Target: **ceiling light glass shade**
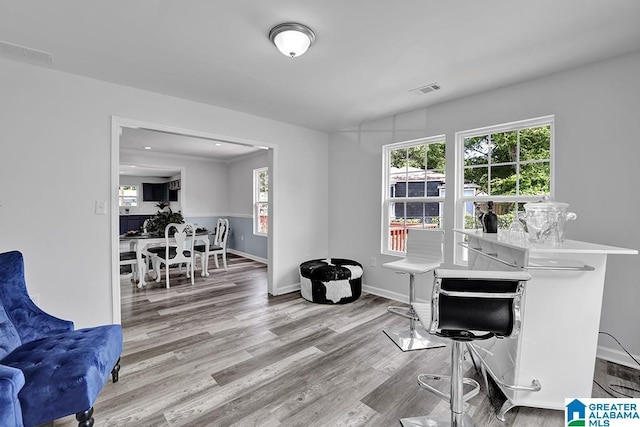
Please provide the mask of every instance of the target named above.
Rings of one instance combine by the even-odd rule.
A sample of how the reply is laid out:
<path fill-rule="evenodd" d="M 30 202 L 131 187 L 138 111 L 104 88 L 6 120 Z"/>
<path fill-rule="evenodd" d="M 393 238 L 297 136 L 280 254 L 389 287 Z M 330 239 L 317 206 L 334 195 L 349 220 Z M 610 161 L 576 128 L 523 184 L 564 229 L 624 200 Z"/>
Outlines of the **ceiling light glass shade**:
<path fill-rule="evenodd" d="M 269 36 L 270 39 L 279 50 L 285 55 L 291 57 L 296 57 L 304 54 L 315 40 L 315 34 L 311 29 L 302 24 L 296 23 L 283 23 L 285 24 L 280 24 L 271 29 Z"/>

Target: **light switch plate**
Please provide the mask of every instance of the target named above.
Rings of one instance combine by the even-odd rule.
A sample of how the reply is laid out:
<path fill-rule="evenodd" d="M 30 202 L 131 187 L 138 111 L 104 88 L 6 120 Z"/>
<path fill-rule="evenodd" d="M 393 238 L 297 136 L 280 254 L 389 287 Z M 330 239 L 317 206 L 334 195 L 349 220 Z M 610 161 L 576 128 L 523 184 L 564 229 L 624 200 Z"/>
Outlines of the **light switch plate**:
<path fill-rule="evenodd" d="M 106 215 L 106 208 L 107 202 L 105 201 L 95 201 L 95 214 L 98 215 Z"/>

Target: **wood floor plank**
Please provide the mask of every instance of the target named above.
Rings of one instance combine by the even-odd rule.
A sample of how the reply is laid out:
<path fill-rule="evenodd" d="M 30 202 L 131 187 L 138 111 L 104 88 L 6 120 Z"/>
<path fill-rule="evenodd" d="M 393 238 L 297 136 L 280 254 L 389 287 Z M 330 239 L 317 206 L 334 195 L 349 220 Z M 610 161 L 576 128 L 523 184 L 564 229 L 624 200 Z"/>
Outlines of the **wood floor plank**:
<path fill-rule="evenodd" d="M 302 351 L 265 367 L 258 371 L 253 371 L 251 375 L 240 378 L 219 388 L 193 398 L 188 401 L 177 405 L 165 412 L 165 416 L 171 425 L 189 425 L 189 423 L 198 423 L 193 418 L 201 418 L 209 412 L 238 397 L 250 393 L 256 386 L 285 374 L 292 365 L 299 364 L 305 364 L 319 357 L 323 353 L 314 347 L 309 347 Z"/>
<path fill-rule="evenodd" d="M 403 352 L 383 333 L 383 328 L 408 328 L 408 320 L 386 312 L 387 305 L 399 305 L 384 298 L 365 293 L 355 302 L 343 305 L 314 304 L 301 298 L 299 292 L 274 297 L 267 295 L 267 267 L 257 262 L 230 254 L 228 272 L 211 265 L 209 278 L 196 275 L 193 287 L 188 279 L 171 274 L 171 290 L 164 289 L 164 283 L 150 282 L 143 290 L 133 286 L 128 275 L 121 276 L 121 297 L 124 344 L 119 383 L 106 383 L 95 405 L 95 426 L 102 427 L 133 425 L 155 427 L 198 426 L 272 427 L 313 426 L 382 427 L 399 426 L 399 418 L 431 414 L 449 414 L 449 404 L 417 386 L 417 375 L 423 373 L 447 373 L 449 369 L 450 347 Z M 563 411 L 518 407 L 507 413 L 505 423 L 494 417 L 505 399 L 492 381 L 487 391 L 482 377 L 467 360 L 464 373 L 481 383 L 482 392 L 466 403 L 465 408 L 481 427 L 534 427 L 563 425 Z M 593 397 L 608 397 L 615 385 L 638 389 L 638 371 L 598 360 L 595 375 L 602 388 L 594 384 Z M 78 425 L 72 416 L 55 421 L 50 426 L 70 427 Z"/>

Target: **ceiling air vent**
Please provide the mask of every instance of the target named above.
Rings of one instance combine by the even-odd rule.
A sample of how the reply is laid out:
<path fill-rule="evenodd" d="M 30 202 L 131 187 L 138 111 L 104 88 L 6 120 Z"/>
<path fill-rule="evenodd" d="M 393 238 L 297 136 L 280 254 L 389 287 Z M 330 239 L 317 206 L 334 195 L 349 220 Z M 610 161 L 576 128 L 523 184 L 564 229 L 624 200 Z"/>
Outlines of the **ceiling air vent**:
<path fill-rule="evenodd" d="M 417 88 L 410 91 L 411 92 L 417 94 L 424 94 L 435 91 L 440 89 L 441 87 L 438 83 L 433 83 L 428 85 Z"/>
<path fill-rule="evenodd" d="M 51 54 L 47 52 L 10 43 L 4 41 L 0 41 L 0 55 L 9 58 L 30 62 L 34 62 L 44 64 L 53 64 L 53 58 Z"/>

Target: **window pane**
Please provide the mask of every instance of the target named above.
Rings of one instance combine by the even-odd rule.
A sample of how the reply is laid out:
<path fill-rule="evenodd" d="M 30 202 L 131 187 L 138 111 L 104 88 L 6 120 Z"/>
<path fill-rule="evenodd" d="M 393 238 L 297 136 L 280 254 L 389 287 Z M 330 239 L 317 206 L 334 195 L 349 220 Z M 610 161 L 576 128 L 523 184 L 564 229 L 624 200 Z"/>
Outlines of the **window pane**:
<path fill-rule="evenodd" d="M 416 146 L 410 147 L 407 150 L 407 163 L 410 168 L 421 170 L 424 170 L 426 166 L 426 149 L 425 145 L 420 145 Z"/>
<path fill-rule="evenodd" d="M 405 169 L 408 163 L 407 158 L 407 150 L 408 149 L 404 148 L 399 149 L 391 150 L 390 155 L 390 167 L 398 169 Z"/>
<path fill-rule="evenodd" d="M 498 228 L 507 230 L 518 218 L 518 212 L 523 212 L 523 195 L 529 201 L 550 193 L 552 176 L 551 171 L 554 117 L 550 116 L 484 128 L 486 135 L 477 135 L 477 131 L 464 132 L 457 141 L 458 149 L 462 149 L 464 154 L 457 167 L 463 167 L 464 184 L 457 186 L 461 191 L 455 194 L 456 206 L 460 207 L 455 216 L 455 226 L 467 229 L 483 229 L 478 216 L 487 211 L 487 201 L 494 201 L 493 210 L 498 218 Z M 456 248 L 455 257 L 456 262 L 467 260 L 465 249 Z"/>
<path fill-rule="evenodd" d="M 467 166 L 482 164 L 487 164 L 490 150 L 490 144 L 488 135 L 469 138 L 465 138 L 464 143 L 464 165 Z"/>
<path fill-rule="evenodd" d="M 411 175 L 408 183 L 407 181 L 407 197 L 424 197 L 426 194 L 426 190 L 427 184 L 425 181 L 425 176 L 423 172 L 419 178 L 414 173 L 413 176 L 417 179 L 414 181 L 411 180 Z"/>
<path fill-rule="evenodd" d="M 138 200 L 138 186 L 119 186 L 119 206 L 131 206 L 133 207 L 138 206 L 137 200 Z"/>
<path fill-rule="evenodd" d="M 402 203 L 393 203 L 391 209 L 391 214 L 392 222 L 397 221 L 404 221 L 405 215 L 405 203 L 400 202 Z"/>
<path fill-rule="evenodd" d="M 120 195 L 127 196 L 137 196 L 137 187 L 133 186 L 123 186 L 121 187 L 120 188 Z"/>
<path fill-rule="evenodd" d="M 520 130 L 520 161 L 543 159 L 550 159 L 550 149 L 551 133 L 550 126 L 545 126 Z"/>
<path fill-rule="evenodd" d="M 406 174 L 401 176 L 395 175 L 391 177 L 390 182 L 389 197 L 405 197 L 407 193 L 407 187 Z"/>
<path fill-rule="evenodd" d="M 418 226 L 421 228 L 439 228 L 440 220 L 440 202 L 431 202 L 427 203 L 421 202 L 410 202 L 406 204 L 406 221 L 407 227 L 414 226 L 412 227 Z"/>
<path fill-rule="evenodd" d="M 268 168 L 260 168 L 253 171 L 254 188 L 253 201 L 254 205 L 253 224 L 253 232 L 256 234 L 267 234 L 268 230 L 268 213 L 269 179 Z"/>
<path fill-rule="evenodd" d="M 259 217 L 258 232 L 266 234 L 268 233 L 268 203 L 258 203 L 258 213 Z"/>
<path fill-rule="evenodd" d="M 490 195 L 512 195 L 516 194 L 516 165 L 505 165 L 503 166 L 491 167 L 491 178 Z"/>
<path fill-rule="evenodd" d="M 405 197 L 407 193 L 406 182 L 407 184 L 407 149 L 403 148 L 390 151 L 389 183 L 390 197 Z"/>
<path fill-rule="evenodd" d="M 477 217 L 477 212 L 476 203 L 470 201 L 464 202 L 464 229 L 477 229 L 482 227 Z"/>
<path fill-rule="evenodd" d="M 517 162 L 517 131 L 512 131 L 510 132 L 496 133 L 491 135 L 492 145 L 491 160 L 492 164 L 503 163 Z"/>
<path fill-rule="evenodd" d="M 500 202 L 498 203 L 494 203 L 493 208 L 493 212 L 498 216 L 498 229 L 508 229 L 516 216 L 515 211 L 516 202 Z M 475 219 L 465 211 L 465 228 L 475 228 L 482 229 L 482 224 L 479 218 L 480 215 L 488 211 L 487 204 L 486 202 L 479 202 L 475 203 L 471 202 L 467 202 L 465 205 L 468 211 L 473 208 Z M 520 210 L 523 211 L 523 203 L 518 204 Z M 468 205 L 476 205 L 472 207 Z"/>
<path fill-rule="evenodd" d="M 407 225 L 412 224 L 410 225 L 422 224 L 425 213 L 424 210 L 424 203 L 406 203 L 406 217 Z"/>
<path fill-rule="evenodd" d="M 404 242 L 405 243 L 406 228 L 403 221 L 393 220 L 388 224 L 389 235 L 387 249 L 392 251 L 396 251 L 405 252 Z"/>
<path fill-rule="evenodd" d="M 120 206 L 137 206 L 137 198 L 125 197 L 124 197 L 120 199 L 121 201 Z"/>
<path fill-rule="evenodd" d="M 488 167 L 477 167 L 475 168 L 467 168 L 464 170 L 465 188 L 475 188 L 475 195 L 488 195 Z"/>
<path fill-rule="evenodd" d="M 427 155 L 426 153 L 427 161 L 426 168 L 430 170 L 438 170 L 444 173 L 445 165 L 445 153 L 446 144 L 443 142 L 440 143 L 432 143 L 427 146 Z"/>
<path fill-rule="evenodd" d="M 445 192 L 445 172 L 446 168 L 445 145 L 443 140 L 434 138 L 429 140 L 416 141 L 413 145 L 404 145 L 401 149 L 395 144 L 384 147 L 385 157 L 389 159 L 385 169 L 385 173 L 389 187 L 383 201 L 383 206 L 388 207 L 388 211 L 384 213 L 389 219 L 388 223 L 383 225 L 387 247 L 383 249 L 398 252 L 405 252 L 404 244 L 406 236 L 406 230 L 417 227 L 422 228 L 434 228 L 439 226 L 443 203 L 439 201 L 426 203 L 424 199 L 432 197 L 443 197 Z M 408 198 L 416 201 L 394 201 L 399 198 Z"/>
<path fill-rule="evenodd" d="M 268 200 L 268 175 L 267 171 L 262 171 L 259 173 L 258 194 L 258 200 L 261 202 L 267 202 Z"/>
<path fill-rule="evenodd" d="M 521 164 L 520 177 L 520 194 L 529 195 L 546 194 L 550 194 L 550 165 L 547 161 L 540 163 Z"/>

